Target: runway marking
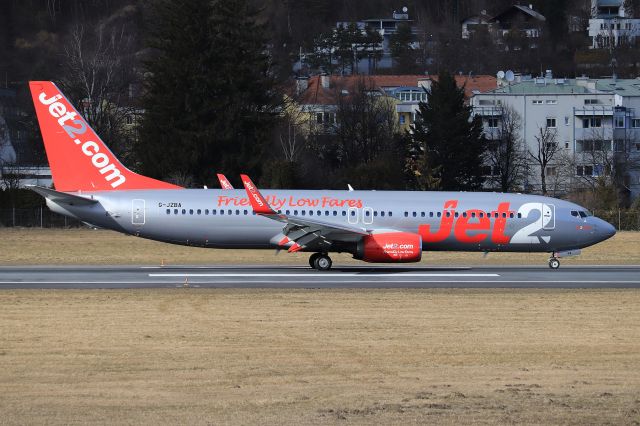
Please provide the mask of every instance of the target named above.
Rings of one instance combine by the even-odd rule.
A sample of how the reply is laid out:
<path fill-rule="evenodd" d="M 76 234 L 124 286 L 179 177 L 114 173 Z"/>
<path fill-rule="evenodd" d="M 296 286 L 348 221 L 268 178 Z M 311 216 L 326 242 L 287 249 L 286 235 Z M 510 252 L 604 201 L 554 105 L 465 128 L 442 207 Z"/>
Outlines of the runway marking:
<path fill-rule="evenodd" d="M 151 273 L 147 275 L 150 277 L 243 277 L 247 278 L 256 277 L 294 277 L 317 278 L 340 277 L 357 277 L 361 276 L 374 277 L 395 277 L 399 278 L 406 277 L 499 277 L 499 274 L 491 273 L 469 273 L 467 274 L 457 273 L 366 273 L 356 272 L 358 273 L 332 273 L 321 275 L 315 275 L 311 273 L 300 274 L 274 273 L 182 273 Z"/>
<path fill-rule="evenodd" d="M 612 280 L 608 281 L 602 280 L 506 280 L 431 280 L 427 281 L 413 280 L 399 280 L 389 281 L 390 284 L 416 283 L 420 284 L 441 283 L 461 284 L 459 283 L 494 284 L 605 284 L 640 284 L 640 280 Z M 54 285 L 71 284 L 75 285 L 80 284 L 88 285 L 99 284 L 139 285 L 158 284 L 166 285 L 175 284 L 182 284 L 182 281 L 168 281 L 164 282 L 144 281 L 0 281 L 0 286 L 16 284 L 27 285 Z M 249 281 L 242 283 L 237 281 L 227 280 L 209 282 L 205 281 L 197 281 L 196 284 L 234 284 L 241 288 L 248 284 L 282 284 L 284 285 L 290 282 L 279 280 L 259 280 Z M 318 284 L 357 284 L 361 283 L 380 284 L 385 283 L 378 280 L 316 280 L 309 283 L 309 285 Z M 301 284 L 296 282 L 291 282 L 291 284 Z"/>

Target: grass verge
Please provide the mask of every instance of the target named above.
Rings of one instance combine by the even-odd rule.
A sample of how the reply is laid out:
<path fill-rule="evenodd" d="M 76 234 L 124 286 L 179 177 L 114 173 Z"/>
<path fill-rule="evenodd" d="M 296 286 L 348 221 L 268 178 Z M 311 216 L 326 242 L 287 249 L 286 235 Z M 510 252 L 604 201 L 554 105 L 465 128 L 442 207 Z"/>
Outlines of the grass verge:
<path fill-rule="evenodd" d="M 276 256 L 274 250 L 221 250 L 179 246 L 147 240 L 110 231 L 82 229 L 30 229 L 0 228 L 0 265 L 65 264 L 140 264 L 144 265 L 175 264 L 290 264 L 307 265 L 308 253 L 290 254 L 283 252 Z M 563 264 L 640 264 L 640 232 L 620 232 L 611 239 L 583 250 L 583 255 L 573 258 L 562 259 Z M 422 264 L 453 264 L 476 265 L 524 264 L 545 265 L 548 257 L 546 253 L 492 253 L 485 257 L 479 253 L 432 252 L 426 251 L 423 256 Z M 332 255 L 335 264 L 356 263 L 349 255 Z"/>
<path fill-rule="evenodd" d="M 541 424 L 637 424 L 640 412 L 640 291 L 491 290 L 343 290 L 315 291 L 177 289 L 173 290 L 83 291 L 0 291 L 0 410 L 3 424 L 75 424 L 79 423 L 140 424 L 174 423 L 187 424 L 493 424 L 516 423 Z"/>

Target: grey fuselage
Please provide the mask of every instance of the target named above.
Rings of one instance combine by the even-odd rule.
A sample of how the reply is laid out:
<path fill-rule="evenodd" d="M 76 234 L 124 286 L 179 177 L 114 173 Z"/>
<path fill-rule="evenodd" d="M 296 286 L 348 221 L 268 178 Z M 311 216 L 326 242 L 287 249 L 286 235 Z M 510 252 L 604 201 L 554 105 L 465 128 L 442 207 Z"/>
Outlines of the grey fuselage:
<path fill-rule="evenodd" d="M 604 240 L 616 233 L 609 223 L 587 214 L 585 209 L 573 203 L 553 198 L 520 194 L 490 193 L 380 191 L 276 190 L 262 190 L 263 194 L 273 209 L 284 214 L 365 229 L 372 232 L 396 231 L 422 234 L 422 250 L 541 252 L 557 252 L 583 248 Z M 283 223 L 254 214 L 244 190 L 180 189 L 176 190 L 131 190 L 73 193 L 99 201 L 91 205 L 69 205 L 46 200 L 52 210 L 81 220 L 96 226 L 150 239 L 177 244 L 217 248 L 236 248 L 261 249 L 274 248 L 274 238 L 282 232 Z M 328 251 L 353 252 L 355 240 L 362 236 L 354 236 L 352 241 L 335 241 Z"/>

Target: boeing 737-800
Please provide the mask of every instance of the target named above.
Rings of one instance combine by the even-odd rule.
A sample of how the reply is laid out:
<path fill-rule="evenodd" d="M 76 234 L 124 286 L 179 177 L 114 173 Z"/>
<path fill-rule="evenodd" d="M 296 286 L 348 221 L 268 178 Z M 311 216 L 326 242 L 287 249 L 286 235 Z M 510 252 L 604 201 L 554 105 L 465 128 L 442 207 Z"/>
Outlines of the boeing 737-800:
<path fill-rule="evenodd" d="M 297 190 L 258 190 L 248 176 L 242 175 L 243 190 L 188 189 L 136 174 L 122 165 L 53 82 L 30 82 L 30 87 L 56 190 L 37 186 L 32 189 L 43 196 L 51 210 L 98 227 L 169 243 L 204 247 L 242 249 L 282 249 L 311 252 L 310 265 L 317 270 L 331 269 L 330 252 L 346 252 L 365 262 L 417 262 L 430 251 L 466 251 L 547 252 L 551 254 L 549 266 L 555 269 L 560 265 L 558 258 L 579 253 L 580 249 L 612 237 L 616 230 L 608 223 L 589 214 L 587 210 L 573 203 L 543 196 L 501 193 Z"/>

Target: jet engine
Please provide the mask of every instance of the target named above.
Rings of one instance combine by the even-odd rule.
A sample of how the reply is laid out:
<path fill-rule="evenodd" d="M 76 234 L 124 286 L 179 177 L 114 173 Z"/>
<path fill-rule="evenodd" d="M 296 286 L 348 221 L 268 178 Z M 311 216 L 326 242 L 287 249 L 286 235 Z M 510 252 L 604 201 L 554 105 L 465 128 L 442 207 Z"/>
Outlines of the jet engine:
<path fill-rule="evenodd" d="M 421 260 L 422 250 L 422 240 L 419 234 L 400 232 L 386 232 L 364 236 L 357 244 L 354 258 L 368 262 L 383 263 L 400 263 L 417 262 Z"/>

